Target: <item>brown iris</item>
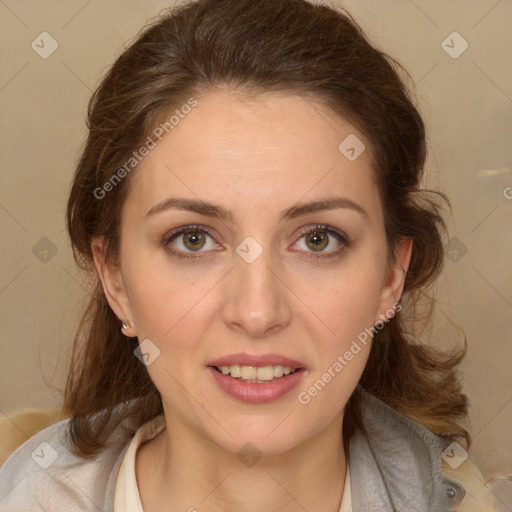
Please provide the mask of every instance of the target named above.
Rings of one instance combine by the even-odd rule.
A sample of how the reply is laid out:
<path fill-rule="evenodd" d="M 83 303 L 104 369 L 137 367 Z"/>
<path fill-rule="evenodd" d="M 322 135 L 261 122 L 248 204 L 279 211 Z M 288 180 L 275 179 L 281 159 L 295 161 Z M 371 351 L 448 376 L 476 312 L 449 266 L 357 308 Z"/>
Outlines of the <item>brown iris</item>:
<path fill-rule="evenodd" d="M 328 244 L 328 236 L 320 231 L 313 231 L 306 236 L 306 243 L 312 242 L 314 244 L 310 247 L 315 251 L 320 251 L 324 249 Z"/>
<path fill-rule="evenodd" d="M 206 240 L 204 233 L 199 231 L 195 230 L 193 231 L 189 231 L 183 234 L 184 245 L 191 250 L 196 250 L 201 249 L 204 245 Z"/>

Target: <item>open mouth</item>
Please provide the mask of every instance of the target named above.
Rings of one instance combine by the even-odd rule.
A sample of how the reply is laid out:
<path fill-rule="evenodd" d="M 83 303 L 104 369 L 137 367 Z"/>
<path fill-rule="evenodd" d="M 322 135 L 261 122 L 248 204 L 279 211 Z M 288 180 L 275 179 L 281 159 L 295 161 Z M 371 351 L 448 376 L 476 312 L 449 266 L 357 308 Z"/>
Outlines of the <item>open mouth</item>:
<path fill-rule="evenodd" d="M 301 369 L 287 366 L 278 365 L 252 366 L 236 365 L 226 366 L 214 367 L 218 372 L 243 382 L 250 383 L 264 384 L 283 379 Z"/>

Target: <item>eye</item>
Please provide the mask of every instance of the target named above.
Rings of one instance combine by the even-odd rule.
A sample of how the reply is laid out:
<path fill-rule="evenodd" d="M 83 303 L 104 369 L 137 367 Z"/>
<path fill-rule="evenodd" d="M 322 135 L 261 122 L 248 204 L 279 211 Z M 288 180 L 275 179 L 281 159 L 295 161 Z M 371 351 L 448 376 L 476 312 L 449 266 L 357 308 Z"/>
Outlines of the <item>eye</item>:
<path fill-rule="evenodd" d="M 165 248 L 174 256 L 181 258 L 187 258 L 191 259 L 201 257 L 199 253 L 205 252 L 219 247 L 210 230 L 203 226 L 191 225 L 178 228 L 166 234 L 162 241 Z M 171 246 L 177 247 L 178 250 L 173 249 Z"/>
<path fill-rule="evenodd" d="M 345 248 L 349 246 L 349 241 L 347 236 L 340 231 L 327 225 L 318 225 L 302 228 L 300 234 L 302 235 L 297 244 L 300 246 L 299 249 L 307 253 L 306 257 L 310 257 L 316 259 L 334 257 L 339 255 Z M 333 250 L 325 251 L 326 248 L 333 248 Z M 298 243 L 303 240 L 303 243 Z"/>
<path fill-rule="evenodd" d="M 203 253 L 220 248 L 220 246 L 211 230 L 204 226 L 190 225 L 177 228 L 166 234 L 162 241 L 164 248 L 174 257 L 191 260 L 196 258 L 203 257 Z M 302 228 L 300 232 L 301 236 L 298 242 L 299 251 L 306 253 L 305 257 L 317 259 L 334 257 L 339 255 L 344 249 L 350 245 L 348 237 L 342 232 L 327 225 L 316 225 Z M 325 248 L 335 248 L 325 252 Z M 304 238 L 303 244 L 299 243 Z"/>

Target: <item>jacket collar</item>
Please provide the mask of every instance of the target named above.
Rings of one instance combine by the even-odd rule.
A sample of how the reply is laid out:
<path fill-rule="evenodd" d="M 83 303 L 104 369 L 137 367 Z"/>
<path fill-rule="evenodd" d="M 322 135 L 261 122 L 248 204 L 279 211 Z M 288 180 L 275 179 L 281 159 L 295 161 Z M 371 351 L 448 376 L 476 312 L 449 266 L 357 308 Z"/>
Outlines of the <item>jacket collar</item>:
<path fill-rule="evenodd" d="M 418 423 L 401 414 L 368 392 L 359 384 L 354 392 L 358 395 L 358 406 L 361 414 L 362 426 L 355 431 L 349 442 L 349 463 L 351 483 L 352 507 L 354 512 L 451 512 L 457 509 L 466 493 L 462 485 L 446 477 L 441 470 L 441 455 L 451 441 L 438 436 Z M 106 487 L 108 493 L 103 497 L 108 506 L 105 510 L 112 511 L 117 473 L 129 443 L 124 442 L 117 448 Z"/>
<path fill-rule="evenodd" d="M 402 511 L 413 512 L 446 512 L 456 510 L 467 492 L 459 483 L 447 478 L 441 471 L 441 455 L 451 441 L 438 436 L 416 422 L 399 413 L 358 385 L 355 392 L 359 394 L 358 406 L 361 412 L 362 426 L 356 430 L 349 442 L 349 463 L 351 478 L 353 512 L 367 512 L 371 511 L 388 512 Z"/>

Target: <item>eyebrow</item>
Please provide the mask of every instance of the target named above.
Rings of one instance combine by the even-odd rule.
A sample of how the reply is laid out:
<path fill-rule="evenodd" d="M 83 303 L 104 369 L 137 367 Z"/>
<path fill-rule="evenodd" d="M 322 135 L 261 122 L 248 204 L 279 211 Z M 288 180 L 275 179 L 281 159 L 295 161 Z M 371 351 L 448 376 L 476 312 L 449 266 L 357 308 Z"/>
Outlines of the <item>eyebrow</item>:
<path fill-rule="evenodd" d="M 163 212 L 173 209 L 184 210 L 230 222 L 233 222 L 235 216 L 232 211 L 223 207 L 199 200 L 183 198 L 169 198 L 152 207 L 146 214 L 146 219 Z M 368 214 L 364 208 L 357 203 L 347 198 L 341 197 L 330 197 L 323 199 L 307 203 L 297 204 L 281 212 L 279 222 L 286 220 L 291 220 L 309 213 L 345 208 L 353 210 L 359 213 L 368 220 L 369 218 Z"/>

